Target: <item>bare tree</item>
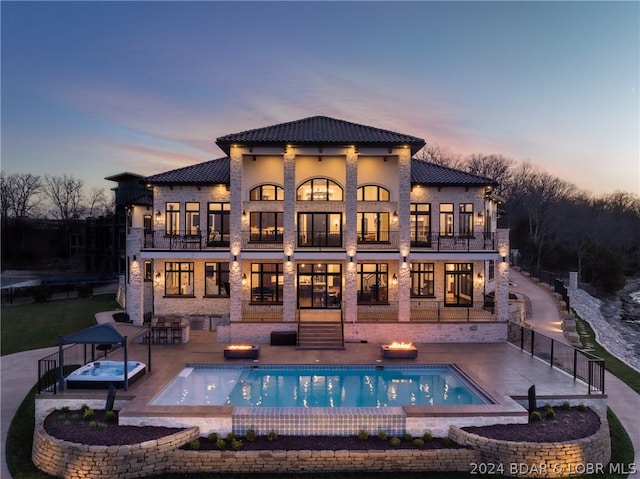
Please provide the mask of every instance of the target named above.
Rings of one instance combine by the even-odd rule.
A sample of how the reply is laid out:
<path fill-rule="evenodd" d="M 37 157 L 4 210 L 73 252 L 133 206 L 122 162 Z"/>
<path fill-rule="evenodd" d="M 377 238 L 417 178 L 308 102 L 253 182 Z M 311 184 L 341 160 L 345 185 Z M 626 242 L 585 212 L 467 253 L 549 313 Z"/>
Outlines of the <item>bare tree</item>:
<path fill-rule="evenodd" d="M 36 209 L 40 200 L 38 196 L 42 189 L 42 182 L 39 176 L 28 174 L 14 174 L 7 176 L 2 172 L 0 183 L 1 189 L 2 213 L 4 217 L 23 217 L 30 216 Z"/>
<path fill-rule="evenodd" d="M 428 144 L 417 153 L 416 157 L 435 164 L 452 168 L 456 168 L 460 166 L 462 160 L 459 154 L 452 152 L 449 148 L 435 144 Z"/>
<path fill-rule="evenodd" d="M 104 212 L 107 208 L 107 204 L 108 200 L 106 196 L 103 188 L 101 189 L 93 187 L 90 191 L 87 200 L 88 217 L 93 217 L 95 213 Z"/>
<path fill-rule="evenodd" d="M 43 187 L 45 194 L 53 204 L 52 215 L 56 218 L 64 221 L 68 221 L 79 218 L 81 211 L 81 204 L 83 197 L 83 181 L 66 174 L 62 176 L 53 176 L 45 175 Z"/>
<path fill-rule="evenodd" d="M 514 160 L 498 154 L 491 154 L 487 155 L 481 154 L 473 154 L 465 159 L 465 169 L 470 173 L 492 179 L 498 183 L 497 192 L 500 195 L 510 182 L 512 175 L 512 168 L 514 164 Z"/>

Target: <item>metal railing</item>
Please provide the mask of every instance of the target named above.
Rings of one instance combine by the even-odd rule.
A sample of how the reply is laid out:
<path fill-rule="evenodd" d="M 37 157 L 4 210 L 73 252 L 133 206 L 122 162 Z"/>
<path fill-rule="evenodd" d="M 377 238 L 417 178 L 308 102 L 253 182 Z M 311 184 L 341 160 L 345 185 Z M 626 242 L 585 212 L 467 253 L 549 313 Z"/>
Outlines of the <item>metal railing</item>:
<path fill-rule="evenodd" d="M 603 359 L 562 342 L 556 340 L 523 325 L 518 324 L 508 321 L 508 341 L 518 347 L 523 351 L 529 352 L 533 356 L 549 363 L 551 367 L 555 367 L 572 375 L 574 379 L 579 379 L 587 383 L 588 394 L 596 393 L 605 394 L 605 363 Z"/>
<path fill-rule="evenodd" d="M 164 230 L 146 231 L 143 236 L 143 249 L 182 250 L 227 249 L 230 244 L 230 235 L 216 232 L 209 234 L 197 231 L 193 232 L 180 231 L 170 235 Z M 470 236 L 441 236 L 437 231 L 427 236 L 411 236 L 411 249 L 415 251 L 461 251 L 465 252 L 476 251 L 491 251 L 496 249 L 495 233 L 480 233 Z M 300 230 L 295 232 L 296 248 L 313 248 L 317 249 L 330 248 L 344 248 L 344 232 L 313 232 Z M 241 231 L 241 244 L 243 249 L 273 249 L 282 250 L 284 235 L 281 231 L 246 231 Z M 396 250 L 399 246 L 399 231 L 388 231 L 376 233 L 357 232 L 358 250 L 380 249 Z"/>
<path fill-rule="evenodd" d="M 242 317 L 243 321 L 260 322 L 280 322 L 284 320 L 283 306 L 281 303 L 277 304 L 257 304 L 245 301 L 242 304 Z"/>
<path fill-rule="evenodd" d="M 411 311 L 410 313 L 411 321 L 434 322 L 459 322 L 463 321 L 467 322 L 480 321 L 495 321 L 496 319 L 494 308 L 486 306 L 484 302 L 480 301 L 476 301 L 467 306 L 453 306 L 447 305 L 442 301 L 426 301 L 422 300 L 416 301 L 414 298 L 411 303 Z"/>
<path fill-rule="evenodd" d="M 479 232 L 472 235 L 457 236 L 453 235 L 441 235 L 440 232 L 432 232 L 431 234 L 415 235 L 411 234 L 411 248 L 417 250 L 440 251 L 486 251 L 497 250 L 495 233 L 489 232 Z"/>
<path fill-rule="evenodd" d="M 106 357 L 108 353 L 116 350 L 121 347 L 115 344 L 104 350 L 99 350 L 98 345 L 82 344 L 75 344 L 62 348 L 62 360 L 64 367 L 63 373 L 65 374 L 91 361 L 94 361 L 101 356 Z M 43 358 L 38 360 L 38 393 L 47 392 L 51 392 L 57 394 L 59 379 L 59 360 L 60 362 L 59 352 L 55 352 Z"/>

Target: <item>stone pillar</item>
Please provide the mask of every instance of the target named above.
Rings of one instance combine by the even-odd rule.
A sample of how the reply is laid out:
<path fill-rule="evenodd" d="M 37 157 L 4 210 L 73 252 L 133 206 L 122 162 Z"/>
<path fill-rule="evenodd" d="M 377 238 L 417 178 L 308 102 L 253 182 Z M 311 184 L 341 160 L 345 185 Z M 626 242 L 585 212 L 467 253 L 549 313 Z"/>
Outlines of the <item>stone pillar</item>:
<path fill-rule="evenodd" d="M 345 322 L 353 324 L 357 321 L 357 269 L 356 265 L 357 261 L 356 257 L 357 249 L 357 194 L 358 174 L 357 167 L 358 155 L 357 150 L 353 147 L 346 148 L 346 173 L 345 196 L 345 207 L 344 242 L 346 253 L 345 283 L 344 287 L 342 304 L 344 309 Z M 350 334 L 352 328 L 345 328 L 345 334 Z"/>
<path fill-rule="evenodd" d="M 576 292 L 578 288 L 578 272 L 570 272 L 569 275 L 569 293 L 570 295 Z"/>
<path fill-rule="evenodd" d="M 497 229 L 496 234 L 498 249 L 498 256 L 495 271 L 495 303 L 497 320 L 507 322 L 509 315 L 509 263 L 508 259 L 509 249 L 509 229 Z"/>
<path fill-rule="evenodd" d="M 398 200 L 398 209 L 399 251 L 397 296 L 398 304 L 398 321 L 403 322 L 410 321 L 410 286 L 411 288 L 410 261 L 409 255 L 410 249 L 410 207 L 411 181 L 411 151 L 409 147 L 400 149 L 398 165 L 399 173 Z"/>
<path fill-rule="evenodd" d="M 142 243 L 143 231 L 141 228 L 131 228 L 127 234 L 126 245 L 127 256 L 126 261 L 128 270 L 125 276 L 126 294 L 126 311 L 133 324 L 142 326 L 144 318 L 144 300 L 143 263 L 140 252 Z"/>
<path fill-rule="evenodd" d="M 242 182 L 243 160 L 242 151 L 240 147 L 232 146 L 230 152 L 230 261 L 229 265 L 230 285 L 230 321 L 242 321 L 242 301 L 243 295 L 241 247 L 242 249 L 242 213 L 243 209 L 242 204 Z"/>
<path fill-rule="evenodd" d="M 296 321 L 296 308 L 295 271 L 296 270 L 295 261 L 296 230 L 295 223 L 295 198 L 296 194 L 295 181 L 295 148 L 289 147 L 283 155 L 284 181 L 283 220 L 284 274 L 283 294 L 284 298 L 283 307 L 283 320 L 286 322 Z M 291 261 L 287 261 L 287 257 L 290 257 Z"/>

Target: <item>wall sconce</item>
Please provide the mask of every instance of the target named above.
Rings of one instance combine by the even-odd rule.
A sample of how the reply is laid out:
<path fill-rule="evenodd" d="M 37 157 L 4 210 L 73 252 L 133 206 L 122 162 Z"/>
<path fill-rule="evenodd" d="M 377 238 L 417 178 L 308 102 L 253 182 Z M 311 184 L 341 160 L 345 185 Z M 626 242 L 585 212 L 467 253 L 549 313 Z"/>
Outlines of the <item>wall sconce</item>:
<path fill-rule="evenodd" d="M 392 215 L 392 224 L 396 224 L 398 221 L 398 216 L 397 211 L 394 210 L 393 214 Z"/>
<path fill-rule="evenodd" d="M 133 256 L 133 260 L 134 262 L 137 261 L 137 257 L 135 253 Z"/>
<path fill-rule="evenodd" d="M 483 284 L 483 277 L 482 273 L 478 273 L 476 279 L 476 287 L 481 287 Z"/>
<path fill-rule="evenodd" d="M 398 279 L 396 274 L 394 273 L 391 279 L 391 283 L 394 287 L 395 286 L 398 284 Z"/>
<path fill-rule="evenodd" d="M 291 256 L 289 255 L 286 256 L 286 261 L 289 262 L 291 262 Z"/>
<path fill-rule="evenodd" d="M 161 220 L 161 213 L 158 209 L 155 214 L 155 222 L 156 224 L 160 224 Z"/>
<path fill-rule="evenodd" d="M 237 262 L 237 255 L 233 255 L 233 262 Z"/>
<path fill-rule="evenodd" d="M 246 286 L 247 284 L 247 278 L 246 274 L 243 274 L 241 282 L 242 282 L 242 286 Z"/>
<path fill-rule="evenodd" d="M 160 285 L 161 281 L 161 276 L 160 272 L 157 272 L 155 275 L 155 283 L 156 285 Z"/>
<path fill-rule="evenodd" d="M 347 258 L 349 259 L 349 263 L 353 263 L 354 260 L 354 256 L 351 255 Z"/>
<path fill-rule="evenodd" d="M 246 222 L 247 220 L 247 214 L 245 210 L 243 210 L 242 213 L 241 217 L 242 221 L 242 222 Z"/>
<path fill-rule="evenodd" d="M 407 262 L 407 256 L 403 256 L 402 260 L 404 261 L 402 262 L 406 264 Z"/>
<path fill-rule="evenodd" d="M 501 256 L 502 262 L 505 263 L 507 262 L 506 256 Z"/>

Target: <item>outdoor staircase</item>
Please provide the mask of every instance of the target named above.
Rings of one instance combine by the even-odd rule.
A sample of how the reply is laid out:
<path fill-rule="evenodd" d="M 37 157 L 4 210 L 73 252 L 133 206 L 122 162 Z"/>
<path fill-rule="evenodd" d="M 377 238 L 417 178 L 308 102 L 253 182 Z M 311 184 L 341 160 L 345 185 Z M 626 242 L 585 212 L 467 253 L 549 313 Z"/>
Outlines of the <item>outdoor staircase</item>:
<path fill-rule="evenodd" d="M 312 322 L 300 322 L 298 326 L 298 349 L 344 349 L 343 326 L 341 322 L 321 322 L 316 321 Z"/>

